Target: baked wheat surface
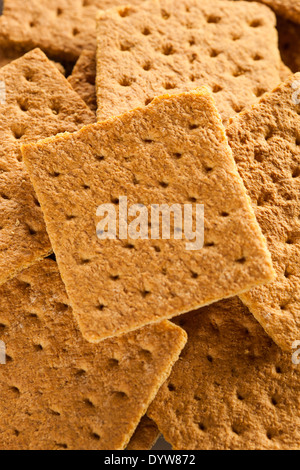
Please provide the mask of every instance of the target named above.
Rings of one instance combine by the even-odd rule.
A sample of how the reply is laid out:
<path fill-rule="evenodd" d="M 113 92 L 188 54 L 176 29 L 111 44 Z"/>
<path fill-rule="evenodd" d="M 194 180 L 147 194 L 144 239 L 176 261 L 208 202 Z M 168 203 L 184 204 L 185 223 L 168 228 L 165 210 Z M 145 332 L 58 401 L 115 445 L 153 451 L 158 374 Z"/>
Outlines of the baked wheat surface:
<path fill-rule="evenodd" d="M 209 92 L 205 88 L 196 92 L 157 98 L 149 107 L 137 109 L 120 117 L 90 126 L 77 133 L 46 140 L 35 145 L 23 146 L 23 155 L 44 213 L 48 231 L 73 308 L 85 338 L 96 342 L 184 312 L 245 290 L 272 279 L 273 273 L 269 254 L 234 163 L 221 121 Z M 139 203 L 150 209 L 150 204 L 205 204 L 205 246 L 197 251 L 187 251 L 186 240 L 137 239 L 98 240 L 95 229 L 100 220 L 96 215 L 99 204 L 114 204 L 118 214 L 119 198 L 125 195 L 128 199 L 128 206 Z M 174 225 L 172 221 L 171 236 Z"/>
<path fill-rule="evenodd" d="M 98 119 L 101 120 L 149 103 L 153 98 L 166 92 L 175 93 L 191 90 L 203 85 L 210 86 L 214 93 L 217 107 L 225 123 L 244 107 L 253 103 L 266 91 L 271 89 L 280 83 L 280 58 L 277 45 L 278 41 L 274 13 L 265 6 L 257 3 L 202 0 L 185 0 L 178 2 L 171 0 L 150 0 L 140 5 L 113 9 L 100 13 L 98 17 L 97 84 Z"/>
<path fill-rule="evenodd" d="M 293 365 L 291 354 L 283 353 L 266 334 L 240 300 L 236 297 L 185 315 L 175 320 L 188 332 L 189 340 L 179 360 L 151 406 L 148 414 L 157 424 L 167 441 L 171 443 L 174 449 L 188 450 L 298 450 L 300 434 L 300 407 L 299 390 L 300 376 L 299 365 Z"/>
<path fill-rule="evenodd" d="M 28 50 L 38 47 L 54 58 L 72 60 L 77 59 L 83 49 L 95 49 L 96 45 L 95 17 L 99 9 L 109 8 L 123 4 L 122 0 L 27 0 L 5 0 L 3 14 L 0 18 L 0 43 Z M 145 0 L 130 0 L 134 4 L 139 4 Z"/>
<path fill-rule="evenodd" d="M 76 131 L 84 125 L 94 121 L 94 116 L 77 94 L 73 90 L 63 76 L 41 51 L 35 50 L 0 69 L 1 91 L 5 90 L 0 105 L 0 207 L 0 285 L 20 271 L 46 255 L 51 251 L 51 247 L 45 226 L 43 217 L 27 172 L 22 160 L 19 144 L 33 141 L 65 131 Z"/>
<path fill-rule="evenodd" d="M 161 385 L 167 378 L 173 365 L 186 342 L 185 332 L 166 321 L 115 340 L 110 340 L 96 346 L 84 341 L 75 323 L 55 261 L 43 260 L 0 288 L 0 339 L 6 343 L 7 364 L 0 367 L 0 448 L 8 450 L 61 450 L 124 449 Z"/>
<path fill-rule="evenodd" d="M 300 316 L 299 306 L 300 292 L 299 288 L 300 264 L 300 227 L 299 223 L 300 203 L 299 197 L 300 183 L 300 115 L 299 94 L 300 74 L 295 74 L 271 93 L 262 98 L 261 102 L 237 117 L 227 130 L 228 138 L 241 176 L 253 204 L 257 219 L 267 240 L 276 272 L 276 278 L 274 282 L 264 287 L 258 287 L 242 296 L 243 300 L 271 337 L 284 349 L 291 349 L 294 341 L 299 340 Z"/>

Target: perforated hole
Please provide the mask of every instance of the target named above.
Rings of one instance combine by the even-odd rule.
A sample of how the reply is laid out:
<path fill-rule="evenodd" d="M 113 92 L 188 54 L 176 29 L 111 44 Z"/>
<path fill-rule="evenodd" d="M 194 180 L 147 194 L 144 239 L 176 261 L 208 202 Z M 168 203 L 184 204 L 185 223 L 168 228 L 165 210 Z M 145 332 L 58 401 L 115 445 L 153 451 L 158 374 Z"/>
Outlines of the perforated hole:
<path fill-rule="evenodd" d="M 124 87 L 129 87 L 134 83 L 135 79 L 131 77 L 123 77 L 119 82 L 120 85 Z"/>
<path fill-rule="evenodd" d="M 146 71 L 150 71 L 152 67 L 151 61 L 150 63 L 149 61 L 145 63 L 143 67 L 144 70 Z"/>
<path fill-rule="evenodd" d="M 254 20 L 248 25 L 251 27 L 256 28 L 262 26 L 262 21 L 257 19 L 255 20 Z"/>
<path fill-rule="evenodd" d="M 169 44 L 168 44 L 163 47 L 162 52 L 164 55 L 169 56 L 175 54 L 175 51 L 173 45 Z"/>
<path fill-rule="evenodd" d="M 211 355 L 207 355 L 207 358 L 208 362 L 213 363 L 213 357 Z"/>
<path fill-rule="evenodd" d="M 191 276 L 193 279 L 197 279 L 199 277 L 198 273 L 194 272 L 191 272 Z"/>
<path fill-rule="evenodd" d="M 63 10 L 61 8 L 57 8 L 57 9 L 56 13 L 58 17 L 62 15 L 63 14 Z"/>
<path fill-rule="evenodd" d="M 164 88 L 167 90 L 175 89 L 176 88 L 176 84 L 175 84 L 171 82 L 167 82 L 164 84 Z"/>
<path fill-rule="evenodd" d="M 109 361 L 109 367 L 114 368 L 119 366 L 119 360 L 115 359 L 116 358 L 111 358 Z"/>
<path fill-rule="evenodd" d="M 235 71 L 234 71 L 232 75 L 234 76 L 232 77 L 238 77 L 245 74 L 245 70 L 240 67 L 237 67 Z"/>
<path fill-rule="evenodd" d="M 160 184 L 159 185 L 163 188 L 165 189 L 168 188 L 169 184 L 168 182 L 162 181 L 158 183 Z"/>
<path fill-rule="evenodd" d="M 91 436 L 93 440 L 99 441 L 101 439 L 99 434 L 95 433 L 94 431 L 92 434 L 91 432 Z"/>
<path fill-rule="evenodd" d="M 191 130 L 195 130 L 199 128 L 200 126 L 198 124 L 194 123 L 190 123 L 189 125 L 189 129 Z"/>
<path fill-rule="evenodd" d="M 202 423 L 198 423 L 198 425 L 199 429 L 203 432 L 205 432 L 207 429 L 204 423 L 200 422 Z"/>
<path fill-rule="evenodd" d="M 166 10 L 162 9 L 161 12 L 162 18 L 166 20 L 170 18 L 171 15 Z"/>
<path fill-rule="evenodd" d="M 263 59 L 263 58 L 260 54 L 256 53 L 257 54 L 253 55 L 253 60 L 255 61 L 259 61 Z"/>
<path fill-rule="evenodd" d="M 145 290 L 141 292 L 141 294 L 143 298 L 148 298 L 146 297 L 150 296 L 151 292 L 147 290 Z"/>
<path fill-rule="evenodd" d="M 292 173 L 292 178 L 298 178 L 300 175 L 300 168 L 299 166 L 295 168 Z"/>
<path fill-rule="evenodd" d="M 169 385 L 168 383 L 168 389 L 171 393 L 172 392 L 176 391 L 176 388 L 174 384 L 170 383 Z"/>
<path fill-rule="evenodd" d="M 20 98 L 18 101 L 18 105 L 21 111 L 26 112 L 28 111 L 29 107 L 27 101 L 24 99 Z"/>
<path fill-rule="evenodd" d="M 13 387 L 10 387 L 10 389 L 14 394 L 16 396 L 20 396 L 21 393 L 20 392 L 19 388 L 15 386 L 11 386 Z"/>
<path fill-rule="evenodd" d="M 236 262 L 240 264 L 245 264 L 247 260 L 246 259 L 245 257 L 242 257 L 236 260 Z"/>
<path fill-rule="evenodd" d="M 5 194 L 4 193 L 0 193 L 0 197 L 5 200 L 10 200 L 11 198 Z"/>
<path fill-rule="evenodd" d="M 104 156 L 100 155 L 99 155 L 95 157 L 97 161 L 102 161 L 106 158 Z"/>
<path fill-rule="evenodd" d="M 118 281 L 120 278 L 120 276 L 118 275 L 112 275 L 111 274 L 110 279 L 114 281 Z"/>
<path fill-rule="evenodd" d="M 224 218 L 229 217 L 230 214 L 227 212 L 221 212 L 220 216 L 221 214 L 221 217 L 226 217 Z"/>
<path fill-rule="evenodd" d="M 240 401 L 244 401 L 244 397 L 239 393 L 237 393 L 237 399 Z"/>
<path fill-rule="evenodd" d="M 212 24 L 217 24 L 221 21 L 221 17 L 219 16 L 214 15 L 210 15 L 207 19 L 207 23 Z"/>
<path fill-rule="evenodd" d="M 38 344 L 34 346 L 34 349 L 38 352 L 44 351 L 43 350 L 43 346 L 40 344 Z"/>
<path fill-rule="evenodd" d="M 120 17 L 124 18 L 129 16 L 131 11 L 129 7 L 127 7 L 125 8 L 119 9 L 118 14 L 119 12 Z"/>
<path fill-rule="evenodd" d="M 125 44 L 121 44 L 120 48 L 122 52 L 126 52 L 131 50 L 132 46 L 133 45 Z"/>
<path fill-rule="evenodd" d="M 2 323 L 0 323 L 0 334 L 2 334 L 6 328 L 6 325 Z"/>
<path fill-rule="evenodd" d="M 223 89 L 222 87 L 216 84 L 216 86 L 215 84 L 212 88 L 213 93 L 218 93 L 222 91 Z"/>
<path fill-rule="evenodd" d="M 146 36 L 150 35 L 151 33 L 150 29 L 146 27 L 142 30 L 142 34 Z"/>
<path fill-rule="evenodd" d="M 181 159 L 182 157 L 182 153 L 176 152 L 178 153 L 174 153 L 173 156 L 177 159 Z"/>
<path fill-rule="evenodd" d="M 263 95 L 265 94 L 266 90 L 266 89 L 259 87 L 255 89 L 254 93 L 257 98 L 259 98 Z"/>
<path fill-rule="evenodd" d="M 95 307 L 100 311 L 103 311 L 105 309 L 105 305 L 101 303 L 98 303 L 100 304 Z"/>
<path fill-rule="evenodd" d="M 121 391 L 117 391 L 113 392 L 113 395 L 118 399 L 119 399 L 123 400 L 128 398 L 127 394 L 125 392 Z"/>
<path fill-rule="evenodd" d="M 13 135 L 16 140 L 19 140 L 24 136 L 25 132 L 22 128 L 18 127 L 14 127 L 10 130 L 12 130 Z"/>
<path fill-rule="evenodd" d="M 91 408 L 95 408 L 95 406 L 93 402 L 88 398 L 87 397 L 84 401 L 84 403 L 87 407 Z"/>

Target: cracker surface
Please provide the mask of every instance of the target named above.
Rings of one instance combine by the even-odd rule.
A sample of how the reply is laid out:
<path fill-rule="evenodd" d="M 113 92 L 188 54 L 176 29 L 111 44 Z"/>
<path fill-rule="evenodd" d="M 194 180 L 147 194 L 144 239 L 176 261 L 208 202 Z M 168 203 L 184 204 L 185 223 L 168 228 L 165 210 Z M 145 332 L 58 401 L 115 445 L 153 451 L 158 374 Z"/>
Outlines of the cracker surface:
<path fill-rule="evenodd" d="M 258 221 L 267 240 L 272 257 L 276 273 L 275 281 L 267 286 L 256 288 L 243 295 L 242 299 L 275 342 L 284 349 L 290 350 L 294 341 L 299 340 L 300 319 L 299 302 L 300 298 L 299 281 L 300 257 L 300 227 L 299 222 L 300 204 L 299 200 L 300 176 L 300 74 L 298 73 L 261 99 L 260 103 L 239 115 L 227 129 L 228 139 L 241 176 L 252 202 Z"/>
<path fill-rule="evenodd" d="M 234 163 L 221 121 L 209 91 L 204 88 L 200 91 L 157 98 L 150 106 L 134 110 L 120 117 L 86 127 L 79 132 L 23 146 L 23 155 L 42 208 L 54 251 L 76 316 L 83 334 L 88 340 L 96 342 L 187 311 L 267 282 L 273 278 L 270 256 Z M 174 238 L 174 221 L 171 221 L 170 239 L 152 239 L 152 229 L 146 227 L 146 239 L 127 235 L 113 239 L 98 239 L 95 229 L 100 221 L 96 214 L 101 204 L 111 204 L 118 214 L 120 198 L 126 196 L 129 208 L 136 204 L 142 204 L 148 211 L 148 223 L 152 204 L 185 205 L 205 204 L 204 247 L 191 251 L 187 250 L 187 240 Z"/>
<path fill-rule="evenodd" d="M 108 118 L 142 105 L 149 104 L 154 97 L 166 93 L 176 93 L 193 89 L 203 85 L 210 86 L 215 95 L 216 104 L 224 123 L 245 107 L 255 102 L 265 91 L 270 90 L 280 83 L 280 59 L 274 13 L 265 6 L 257 3 L 202 0 L 185 0 L 178 2 L 171 0 L 150 0 L 138 6 L 117 8 L 102 12 L 98 16 L 97 84 L 98 120 Z"/>
<path fill-rule="evenodd" d="M 115 340 L 110 340 L 96 346 L 85 341 L 77 327 L 55 262 L 48 259 L 37 264 L 0 288 L 0 339 L 6 343 L 7 365 L 0 365 L 0 446 L 2 450 L 61 450 L 66 449 L 87 450 L 124 449 L 161 385 L 167 378 L 175 361 L 186 342 L 186 332 L 166 321 Z"/>
<path fill-rule="evenodd" d="M 189 340 L 170 376 L 159 392 L 148 413 L 156 423 L 168 442 L 170 442 L 175 450 L 295 450 L 299 448 L 300 429 L 299 366 L 292 363 L 292 355 L 282 352 L 267 335 L 239 299 L 235 297 L 185 315 L 175 320 L 186 330 Z"/>
<path fill-rule="evenodd" d="M 76 131 L 84 125 L 94 121 L 94 115 L 70 86 L 63 76 L 41 51 L 35 50 L 4 67 L 0 71 L 1 92 L 0 113 L 0 138 L 1 142 L 0 157 L 0 284 L 13 277 L 16 273 L 32 264 L 52 251 L 48 236 L 45 227 L 43 216 L 21 156 L 20 143 L 30 142 L 66 131 Z"/>

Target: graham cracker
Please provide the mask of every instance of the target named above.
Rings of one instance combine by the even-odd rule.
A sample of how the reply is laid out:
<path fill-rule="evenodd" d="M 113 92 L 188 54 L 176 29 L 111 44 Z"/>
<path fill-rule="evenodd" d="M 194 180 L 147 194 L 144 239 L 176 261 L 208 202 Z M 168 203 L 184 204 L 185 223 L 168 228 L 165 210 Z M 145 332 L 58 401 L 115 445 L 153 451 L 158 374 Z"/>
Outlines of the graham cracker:
<path fill-rule="evenodd" d="M 96 76 L 96 57 L 94 51 L 88 51 L 84 50 L 81 54 L 73 70 L 72 74 L 68 77 L 68 81 L 74 89 L 90 108 L 94 112 L 96 112 L 97 108 L 96 90 L 95 86 Z"/>
<path fill-rule="evenodd" d="M 300 71 L 300 25 L 284 19 L 285 18 L 278 17 L 277 27 L 279 34 L 279 46 L 282 58 L 285 63 L 295 73 Z"/>
<path fill-rule="evenodd" d="M 300 205 L 299 200 L 300 180 L 299 176 L 300 160 L 300 115 L 300 74 L 298 73 L 276 88 L 272 93 L 266 94 L 258 104 L 237 116 L 227 130 L 228 139 L 240 173 L 252 202 L 258 221 L 267 240 L 277 276 L 274 282 L 264 287 L 258 287 L 243 295 L 242 299 L 275 342 L 284 349 L 290 350 L 294 341 L 299 340 L 300 318 L 299 303 L 300 291 L 299 284 L 300 268 L 299 221 Z"/>
<path fill-rule="evenodd" d="M 150 408 L 148 413 L 175 450 L 295 450 L 299 448 L 300 428 L 300 367 L 292 363 L 292 355 L 282 352 L 267 335 L 239 299 L 235 297 L 187 314 L 175 320 L 187 331 L 189 340 L 179 360 L 174 367 L 168 380 L 162 387 Z"/>
<path fill-rule="evenodd" d="M 72 74 L 67 78 L 70 84 L 86 103 L 92 111 L 96 112 L 97 108 L 96 88 L 95 84 L 96 80 L 96 59 L 94 51 L 83 51 L 78 60 L 74 68 Z M 287 67 L 283 61 L 281 61 L 279 73 L 281 81 L 286 80 L 292 73 L 288 66 Z"/>
<path fill-rule="evenodd" d="M 22 152 L 45 217 L 48 232 L 73 309 L 85 338 L 94 343 L 124 333 L 232 295 L 273 279 L 273 270 L 268 252 L 244 188 L 236 169 L 219 115 L 215 107 L 211 93 L 205 87 L 199 91 L 157 98 L 150 106 L 138 109 L 113 119 L 86 127 L 79 132 L 23 146 Z M 205 204 L 205 246 L 192 251 L 187 250 L 187 239 L 174 239 L 174 219 L 169 240 L 152 239 L 150 228 L 146 227 L 148 239 L 119 239 L 99 240 L 95 230 L 100 221 L 96 214 L 99 205 L 110 204 L 118 210 L 120 198 L 125 195 L 128 199 L 128 207 L 138 203 L 149 209 L 152 204 L 180 204 Z"/>
<path fill-rule="evenodd" d="M 28 1 L 18 0 L 5 0 L 3 14 L 0 18 L 0 43 L 28 50 L 39 47 L 53 58 L 59 59 L 76 60 L 83 49 L 90 49 L 95 50 L 96 38 L 95 17 L 99 9 L 104 9 L 123 4 L 123 0 L 32 0 Z M 138 4 L 145 0 L 130 0 L 130 3 Z"/>
<path fill-rule="evenodd" d="M 84 341 L 77 327 L 55 262 L 51 260 L 43 260 L 0 288 L 0 339 L 6 343 L 7 364 L 0 367 L 0 449 L 27 450 L 57 450 L 61 449 L 78 450 L 121 450 L 125 448 L 139 423 L 162 383 L 166 380 L 186 341 L 186 332 L 168 322 L 160 323 L 115 340 L 110 340 L 96 346 Z"/>
<path fill-rule="evenodd" d="M 5 282 L 19 271 L 29 266 L 52 251 L 41 211 L 21 156 L 20 143 L 30 142 L 66 131 L 74 131 L 89 123 L 94 122 L 94 115 L 71 87 L 62 75 L 40 50 L 34 50 L 21 58 L 0 69 L 1 94 L 0 113 L 0 139 L 1 143 L 0 156 L 0 284 Z"/>
<path fill-rule="evenodd" d="M 144 416 L 141 421 L 129 443 L 126 450 L 136 451 L 134 450 L 151 450 L 157 441 L 160 435 L 160 433 L 155 423 L 150 419 L 146 416 Z"/>
<path fill-rule="evenodd" d="M 98 20 L 97 82 L 98 120 L 106 119 L 139 106 L 147 104 L 156 96 L 166 93 L 176 93 L 193 89 L 203 85 L 210 86 L 215 95 L 216 104 L 224 123 L 245 107 L 255 102 L 265 91 L 273 89 L 280 81 L 280 59 L 274 13 L 265 6 L 257 3 L 202 0 L 185 0 L 178 2 L 171 0 L 150 0 L 140 5 L 113 9 L 99 13 Z"/>

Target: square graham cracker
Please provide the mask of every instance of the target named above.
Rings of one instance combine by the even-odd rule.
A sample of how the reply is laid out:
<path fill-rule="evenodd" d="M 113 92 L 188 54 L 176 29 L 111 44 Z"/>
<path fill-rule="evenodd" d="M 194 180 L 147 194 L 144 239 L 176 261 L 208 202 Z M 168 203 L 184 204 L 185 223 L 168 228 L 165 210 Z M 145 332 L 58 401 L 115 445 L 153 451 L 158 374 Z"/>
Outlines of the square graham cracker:
<path fill-rule="evenodd" d="M 84 340 L 76 325 L 56 263 L 48 259 L 36 264 L 11 281 L 0 287 L 0 339 L 6 343 L 7 363 L 0 366 L 0 450 L 99 450 L 121 450 L 125 448 L 159 388 L 167 378 L 186 341 L 186 333 L 178 327 L 166 321 L 156 325 L 150 326 L 116 340 L 109 340 L 98 345 L 92 345 Z"/>
<path fill-rule="evenodd" d="M 96 49 L 96 16 L 99 9 L 109 8 L 123 4 L 123 0 L 24 0 L 5 0 L 3 13 L 0 17 L 0 44 L 28 50 L 38 47 L 55 59 L 76 60 L 83 49 Z M 138 4 L 146 0 L 131 0 L 130 4 Z"/>
<path fill-rule="evenodd" d="M 280 57 L 278 49 L 278 35 L 275 27 L 276 19 L 274 13 L 265 6 L 257 3 L 202 0 L 183 0 L 179 2 L 172 0 L 150 0 L 139 6 L 131 6 L 113 9 L 99 13 L 97 31 L 98 38 L 97 61 L 97 82 L 98 120 L 105 119 L 142 105 L 149 104 L 154 97 L 166 93 L 176 93 L 193 89 L 203 85 L 209 86 L 214 93 L 217 106 L 225 125 L 229 119 L 245 107 L 253 103 L 266 91 L 272 89 L 280 83 Z"/>
<path fill-rule="evenodd" d="M 269 253 L 234 163 L 221 121 L 210 92 L 204 88 L 200 91 L 156 98 L 152 104 L 107 121 L 86 127 L 80 132 L 22 146 L 22 152 L 45 217 L 48 232 L 73 309 L 85 338 L 94 343 L 185 312 L 269 281 L 273 278 L 273 270 Z M 125 195 L 128 199 L 128 207 L 142 203 L 151 215 L 151 205 L 203 204 L 205 208 L 205 246 L 197 251 L 188 251 L 185 238 L 178 240 L 172 235 L 169 240 L 153 240 L 150 226 L 147 233 L 148 239 L 121 238 L 100 240 L 95 230 L 100 220 L 96 215 L 98 205 L 113 204 L 117 215 L 120 198 Z M 171 221 L 173 235 L 175 221 Z"/>
<path fill-rule="evenodd" d="M 127 450 L 135 451 L 136 450 L 151 450 L 156 443 L 160 435 L 160 433 L 155 423 L 145 415 L 141 420 L 141 421 L 130 441 L 126 449 Z"/>
<path fill-rule="evenodd" d="M 299 281 L 300 275 L 300 203 L 299 199 L 300 183 L 300 76 L 299 73 L 290 78 L 271 93 L 265 95 L 259 103 L 236 118 L 227 130 L 229 142 L 241 176 L 253 204 L 257 219 L 267 240 L 277 275 L 274 282 L 264 287 L 258 287 L 243 295 L 242 299 L 275 342 L 284 349 L 291 350 L 293 342 L 300 339 L 300 311 L 299 307 L 300 293 Z"/>
<path fill-rule="evenodd" d="M 48 255 L 52 250 L 45 226 L 42 213 L 37 200 L 21 156 L 20 143 L 30 142 L 66 131 L 76 131 L 85 124 L 92 123 L 95 119 L 93 114 L 71 87 L 62 75 L 40 50 L 35 50 L 0 69 L 0 77 L 2 96 L 0 104 L 0 226 L 0 284 L 11 278 L 19 271 L 29 266 L 39 259 Z"/>
<path fill-rule="evenodd" d="M 267 336 L 262 328 L 239 299 L 235 297 L 187 314 L 174 320 L 186 330 L 189 340 L 170 376 L 157 395 L 148 412 L 166 438 L 176 450 L 299 450 L 300 428 L 300 368 L 292 363 L 292 355 L 285 353 Z"/>

